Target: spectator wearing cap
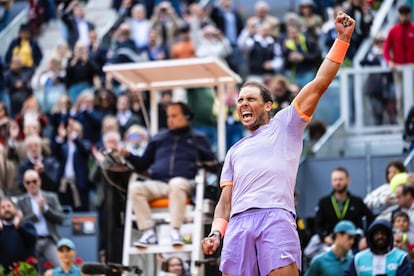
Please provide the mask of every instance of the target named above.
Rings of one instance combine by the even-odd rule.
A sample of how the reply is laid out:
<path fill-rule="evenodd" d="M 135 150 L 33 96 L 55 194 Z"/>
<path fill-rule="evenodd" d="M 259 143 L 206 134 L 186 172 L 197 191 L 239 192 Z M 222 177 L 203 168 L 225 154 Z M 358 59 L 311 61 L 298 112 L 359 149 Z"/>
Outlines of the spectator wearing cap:
<path fill-rule="evenodd" d="M 334 230 L 334 243 L 330 250 L 324 253 L 317 255 L 313 258 L 307 271 L 306 272 L 305 276 L 323 276 L 342 275 L 345 269 L 348 267 L 352 260 L 353 256 L 351 251 L 357 232 L 355 225 L 351 221 L 347 220 L 342 220 L 335 225 Z"/>
<path fill-rule="evenodd" d="M 41 49 L 37 42 L 31 37 L 31 32 L 29 24 L 22 24 L 19 30 L 18 37 L 11 41 L 7 50 L 5 58 L 6 64 L 10 64 L 12 60 L 12 57 L 16 55 L 20 57 L 21 64 L 23 68 L 27 68 L 33 71 L 37 68 L 41 61 L 43 56 Z"/>
<path fill-rule="evenodd" d="M 57 245 L 57 253 L 60 263 L 60 265 L 49 270 L 45 272 L 44 276 L 78 276 L 82 275 L 80 270 L 75 264 L 76 249 L 75 245 L 72 240 L 66 238 L 62 238 Z"/>

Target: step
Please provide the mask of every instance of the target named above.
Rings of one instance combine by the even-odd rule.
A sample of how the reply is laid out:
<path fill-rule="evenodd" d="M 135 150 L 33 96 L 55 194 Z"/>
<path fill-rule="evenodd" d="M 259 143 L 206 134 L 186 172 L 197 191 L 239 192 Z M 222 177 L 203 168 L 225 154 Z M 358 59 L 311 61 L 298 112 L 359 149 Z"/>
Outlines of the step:
<path fill-rule="evenodd" d="M 130 247 L 128 252 L 130 254 L 128 255 L 149 254 L 165 253 L 180 252 L 192 252 L 193 248 L 193 244 L 186 244 L 182 246 L 162 245 L 152 245 L 146 248 Z"/>

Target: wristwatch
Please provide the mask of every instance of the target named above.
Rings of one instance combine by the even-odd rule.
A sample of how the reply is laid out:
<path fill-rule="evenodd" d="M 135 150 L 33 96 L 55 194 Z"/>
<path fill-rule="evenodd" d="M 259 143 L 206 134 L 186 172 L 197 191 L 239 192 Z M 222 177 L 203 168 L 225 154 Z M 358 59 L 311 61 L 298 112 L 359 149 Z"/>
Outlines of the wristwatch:
<path fill-rule="evenodd" d="M 211 232 L 210 233 L 208 236 L 209 237 L 217 236 L 220 240 L 221 238 L 221 233 L 219 231 L 215 230 Z"/>

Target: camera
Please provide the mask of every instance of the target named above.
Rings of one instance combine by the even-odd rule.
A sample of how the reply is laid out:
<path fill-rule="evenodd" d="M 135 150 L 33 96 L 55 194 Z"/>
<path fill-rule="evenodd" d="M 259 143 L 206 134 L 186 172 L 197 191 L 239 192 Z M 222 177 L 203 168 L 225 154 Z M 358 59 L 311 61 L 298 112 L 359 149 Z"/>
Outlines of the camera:
<path fill-rule="evenodd" d="M 166 13 L 167 12 L 167 8 L 165 7 L 161 7 L 160 10 L 160 12 Z"/>

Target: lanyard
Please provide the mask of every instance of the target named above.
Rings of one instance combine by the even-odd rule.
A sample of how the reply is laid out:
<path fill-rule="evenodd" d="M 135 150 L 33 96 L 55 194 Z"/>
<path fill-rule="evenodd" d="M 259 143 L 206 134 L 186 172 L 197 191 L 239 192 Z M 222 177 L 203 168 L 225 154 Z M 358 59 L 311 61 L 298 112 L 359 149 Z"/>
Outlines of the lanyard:
<path fill-rule="evenodd" d="M 331 197 L 331 202 L 333 206 L 335 212 L 338 219 L 341 220 L 344 218 L 349 206 L 350 200 L 350 198 L 348 197 L 345 202 L 344 206 L 342 210 L 342 212 L 340 212 L 339 207 L 335 198 L 333 194 Z"/>

